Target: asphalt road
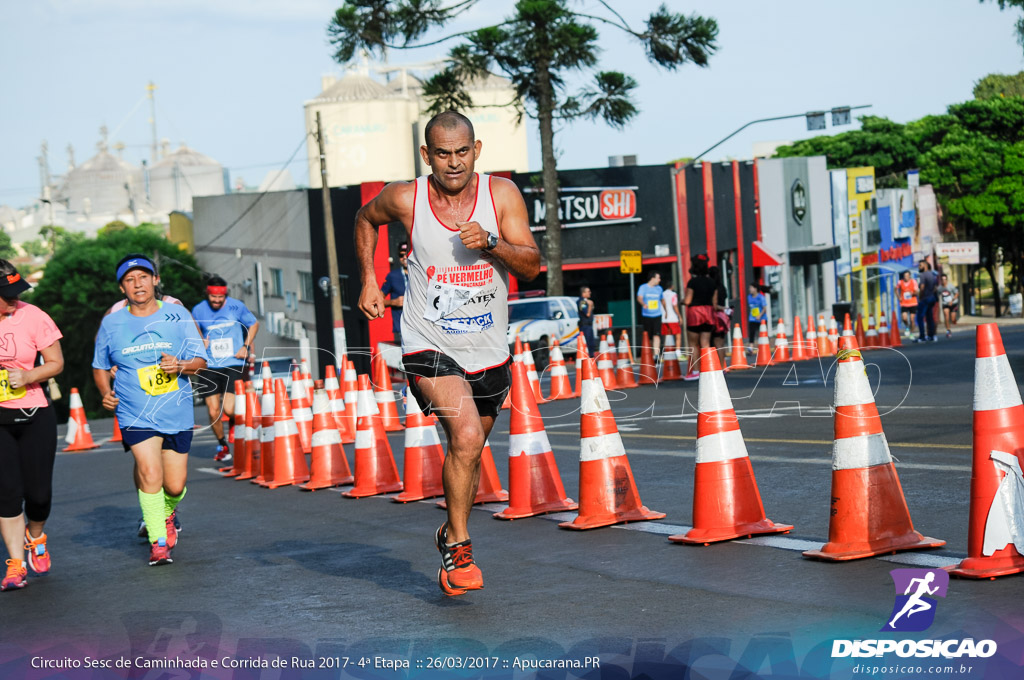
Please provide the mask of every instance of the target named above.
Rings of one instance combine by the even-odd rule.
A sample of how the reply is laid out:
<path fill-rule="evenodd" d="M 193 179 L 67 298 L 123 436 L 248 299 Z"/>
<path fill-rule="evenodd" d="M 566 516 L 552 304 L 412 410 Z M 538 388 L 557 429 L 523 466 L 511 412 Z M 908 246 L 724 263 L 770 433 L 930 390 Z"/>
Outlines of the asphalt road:
<path fill-rule="evenodd" d="M 600 669 L 544 670 L 537 677 L 817 677 L 854 677 L 855 659 L 830 659 L 832 639 L 877 639 L 894 606 L 891 569 L 953 565 L 966 555 L 971 459 L 974 333 L 961 329 L 951 340 L 864 355 L 884 427 L 917 531 L 948 542 L 944 548 L 834 564 L 803 559 L 801 551 L 822 545 L 828 536 L 832 432 L 831 405 L 834 365 L 805 363 L 730 373 L 727 378 L 768 518 L 795 526 L 791 534 L 699 546 L 671 544 L 665 536 L 687 530 L 692 520 L 697 383 L 675 382 L 609 394 L 642 501 L 666 519 L 575 533 L 556 527 L 575 513 L 504 522 L 490 518 L 501 505 L 477 506 L 471 518 L 475 557 L 485 576 L 486 589 L 458 598 L 443 597 L 435 582 L 439 559 L 431 541 L 445 514 L 430 501 L 399 505 L 385 496 L 351 501 L 334 490 L 263 489 L 217 475 L 212 460 L 214 440 L 206 430 L 198 433 L 190 460 L 189 494 L 180 507 L 183 529 L 172 566 L 149 568 L 145 543 L 134 536 L 139 510 L 131 479 L 131 459 L 116 445 L 57 458 L 53 515 L 47 527 L 54 566 L 46 577 L 33 577 L 24 591 L 0 594 L 0 677 L 209 677 L 262 678 L 295 677 L 531 677 L 530 662 L 600 657 Z M 989 581 L 951 580 L 930 630 L 911 637 L 995 639 L 1000 653 L 974 670 L 948 677 L 1020 677 L 1024 648 L 1021 577 Z M 563 401 L 540 406 L 566 491 L 578 500 L 579 402 Z M 279 668 L 158 669 L 138 667 L 137 657 L 242 660 L 257 665 L 280 658 Z M 129 669 L 32 669 L 32 664 L 84 658 L 132 659 Z M 1018 381 L 1024 374 L 1024 327 L 1010 327 L 1002 333 Z M 490 440 L 499 472 L 507 483 L 508 417 L 502 415 Z M 109 420 L 91 423 L 98 442 L 110 436 Z M 401 470 L 403 434 L 389 437 Z"/>

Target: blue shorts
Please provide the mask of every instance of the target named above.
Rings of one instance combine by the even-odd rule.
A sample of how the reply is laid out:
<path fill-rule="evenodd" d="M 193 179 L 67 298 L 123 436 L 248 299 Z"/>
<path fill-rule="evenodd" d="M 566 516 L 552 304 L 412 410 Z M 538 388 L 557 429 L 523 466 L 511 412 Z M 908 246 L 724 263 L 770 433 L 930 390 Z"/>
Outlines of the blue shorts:
<path fill-rule="evenodd" d="M 151 429 L 128 427 L 122 427 L 121 432 L 125 452 L 130 451 L 131 446 L 155 437 L 162 437 L 162 450 L 172 450 L 179 453 L 188 454 L 192 443 L 193 431 L 189 430 L 173 433 L 164 433 Z"/>

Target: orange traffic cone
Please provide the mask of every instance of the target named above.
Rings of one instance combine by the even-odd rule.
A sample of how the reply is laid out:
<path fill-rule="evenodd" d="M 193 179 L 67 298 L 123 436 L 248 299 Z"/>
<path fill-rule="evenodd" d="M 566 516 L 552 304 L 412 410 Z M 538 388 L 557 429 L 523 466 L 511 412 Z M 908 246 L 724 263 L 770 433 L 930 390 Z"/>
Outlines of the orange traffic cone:
<path fill-rule="evenodd" d="M 902 345 L 901 335 L 899 329 L 899 321 L 896 313 L 894 310 L 891 315 L 892 317 L 892 322 L 890 326 L 890 336 L 889 343 L 891 347 L 901 347 Z"/>
<path fill-rule="evenodd" d="M 236 429 L 239 435 L 234 438 L 233 447 L 232 466 L 220 469 L 229 477 L 237 476 L 249 467 L 247 440 L 245 436 L 245 415 L 246 411 L 245 390 L 245 381 L 236 379 L 234 387 L 235 392 L 234 405 L 234 422 L 233 433 Z"/>
<path fill-rule="evenodd" d="M 343 384 L 345 407 L 346 428 L 355 438 L 357 431 L 357 420 L 358 378 L 356 370 L 353 363 L 345 358 L 345 366 Z"/>
<path fill-rule="evenodd" d="M 600 380 L 595 378 L 595 368 L 588 360 L 583 367 L 584 375 L 583 394 L 581 402 L 581 447 L 579 484 L 580 494 L 579 513 L 574 520 L 558 524 L 562 528 L 583 530 L 628 522 L 660 519 L 666 517 L 665 513 L 651 511 L 642 504 L 631 470 L 604 388 Z"/>
<path fill-rule="evenodd" d="M 480 482 L 473 504 L 477 504 L 508 501 L 508 491 L 502 488 L 489 442 L 485 440 L 481 456 Z M 441 508 L 447 508 L 446 500 L 441 500 L 436 503 Z"/>
<path fill-rule="evenodd" d="M 349 431 L 346 413 L 345 396 L 337 376 L 336 369 L 333 364 L 328 364 L 325 369 L 324 387 L 327 393 L 333 419 L 343 443 L 353 443 L 355 439 L 355 431 Z"/>
<path fill-rule="evenodd" d="M 549 349 L 550 381 L 550 392 L 549 401 L 570 399 L 574 397 L 573 389 L 568 377 L 567 368 L 559 344 L 552 338 Z"/>
<path fill-rule="evenodd" d="M 597 360 L 597 368 L 601 379 L 606 389 L 616 389 L 617 383 L 615 372 L 615 363 L 612 357 L 612 349 L 606 339 L 602 339 L 599 344 Z"/>
<path fill-rule="evenodd" d="M 406 422 L 404 444 L 404 490 L 392 499 L 396 502 L 409 502 L 444 495 L 442 476 L 444 461 L 444 452 L 434 422 L 424 415 L 416 399 L 411 396 L 406 400 Z"/>
<path fill-rule="evenodd" d="M 866 336 L 864 330 L 862 313 L 858 313 L 856 322 L 855 333 L 854 333 L 858 347 L 862 348 L 866 347 Z"/>
<path fill-rule="evenodd" d="M 257 475 L 250 481 L 262 487 L 273 474 L 273 465 L 275 437 L 275 403 L 274 384 L 272 378 L 263 378 L 263 390 L 260 402 L 260 411 L 261 415 L 259 432 L 260 440 L 260 462 Z"/>
<path fill-rule="evenodd" d="M 276 379 L 274 391 L 275 400 L 274 417 L 274 450 L 272 471 L 262 486 L 272 489 L 308 481 L 310 478 L 308 464 L 302 451 L 297 427 L 291 409 L 289 397 L 282 379 Z"/>
<path fill-rule="evenodd" d="M 879 317 L 878 331 L 876 343 L 876 347 L 890 347 L 890 333 L 885 315 L 881 313 Z"/>
<path fill-rule="evenodd" d="M 755 363 L 757 367 L 773 365 L 772 357 L 767 333 L 767 326 L 765 321 L 761 321 L 759 330 L 758 345 L 758 351 Z M 703 355 L 701 358 L 701 364 L 703 364 Z"/>
<path fill-rule="evenodd" d="M 311 443 L 310 480 L 299 488 L 310 491 L 353 483 L 354 479 L 347 461 L 342 445 L 342 441 L 334 420 L 329 397 L 322 381 L 316 381 L 314 385 L 312 433 Z"/>
<path fill-rule="evenodd" d="M 121 432 L 116 414 L 115 413 L 113 421 L 113 428 L 112 435 L 110 439 L 108 439 L 106 443 L 118 443 L 123 441 L 122 433 Z"/>
<path fill-rule="evenodd" d="M 577 342 L 575 362 L 575 387 L 574 396 L 578 398 L 581 394 L 582 372 L 582 363 L 584 359 L 589 358 L 588 348 L 583 333 L 577 334 Z M 505 400 L 510 399 L 510 394 Z"/>
<path fill-rule="evenodd" d="M 697 448 L 693 502 L 693 528 L 684 535 L 669 536 L 669 541 L 693 544 L 705 544 L 758 534 L 786 533 L 793 529 L 791 525 L 777 524 L 766 518 L 756 480 L 715 348 L 706 348 L 702 354 L 698 397 Z"/>
<path fill-rule="evenodd" d="M 843 330 L 840 337 L 855 337 L 854 333 L 851 326 L 851 319 L 849 313 L 846 313 L 844 317 L 844 323 Z M 837 347 L 837 353 L 838 351 L 838 345 Z"/>
<path fill-rule="evenodd" d="M 830 355 L 833 356 L 838 352 L 838 348 L 839 334 L 837 325 L 834 315 L 830 319 L 828 327 L 828 338 Z"/>
<path fill-rule="evenodd" d="M 875 318 L 873 315 L 869 315 L 868 320 L 868 327 L 865 336 L 866 348 L 871 349 L 875 348 L 879 346 L 878 339 L 878 333 L 875 327 Z"/>
<path fill-rule="evenodd" d="M 957 565 L 945 568 L 953 575 L 970 578 L 992 578 L 1024 571 L 1024 478 L 1021 467 L 1021 456 L 1024 451 L 1024 406 L 996 324 L 990 323 L 977 326 L 973 418 L 973 454 L 969 517 L 967 558 Z"/>
<path fill-rule="evenodd" d="M 633 371 L 633 366 L 632 355 L 629 338 L 627 332 L 623 329 L 617 348 L 616 379 L 618 389 L 631 389 L 638 387 Z"/>
<path fill-rule="evenodd" d="M 665 347 L 663 355 L 661 381 L 681 380 L 682 376 L 679 361 L 679 357 L 675 343 L 675 339 L 673 335 L 667 335 L 665 339 Z"/>
<path fill-rule="evenodd" d="M 314 385 L 311 372 L 309 368 L 308 361 L 304 358 L 300 358 L 300 373 L 303 387 L 307 393 L 307 398 L 311 408 L 313 397 Z"/>
<path fill-rule="evenodd" d="M 785 332 L 785 325 L 782 319 L 780 318 L 777 325 L 776 334 L 776 341 L 774 347 L 774 353 L 773 358 L 775 363 L 781 363 L 790 361 L 788 346 L 788 341 Z"/>
<path fill-rule="evenodd" d="M 260 419 L 258 399 L 253 386 L 251 382 L 246 384 L 246 389 L 241 398 L 245 404 L 245 409 L 241 433 L 245 443 L 243 450 L 243 461 L 239 467 L 235 480 L 250 480 L 256 475 L 260 452 L 259 433 L 259 423 Z M 236 447 L 235 459 L 238 465 L 238 455 Z M 235 400 L 239 400 L 238 394 Z"/>
<path fill-rule="evenodd" d="M 834 438 L 829 540 L 821 549 L 803 552 L 804 556 L 833 561 L 853 560 L 898 551 L 945 546 L 945 541 L 925 537 L 914 530 L 901 485 L 889 451 L 860 352 L 851 348 L 849 339 L 842 338 L 835 379 L 834 406 Z"/>
<path fill-rule="evenodd" d="M 734 324 L 732 337 L 733 341 L 728 370 L 735 370 L 748 369 L 752 368 L 746 360 L 746 349 L 743 340 L 742 332 L 739 324 Z"/>
<path fill-rule="evenodd" d="M 640 376 L 639 381 L 640 384 L 658 384 L 656 362 L 654 357 L 650 338 L 645 330 L 642 336 L 641 355 L 639 372 Z"/>
<path fill-rule="evenodd" d="M 805 356 L 808 360 L 813 359 L 818 357 L 817 337 L 815 329 L 812 315 L 808 314 L 807 321 L 807 330 L 805 334 L 805 345 L 804 343 Z"/>
<path fill-rule="evenodd" d="M 395 395 L 385 361 L 382 355 L 378 352 L 372 360 L 374 397 L 378 405 L 381 421 L 385 431 L 400 431 L 404 429 L 398 413 Z"/>
<path fill-rule="evenodd" d="M 87 421 L 82 401 L 78 389 L 73 387 L 69 398 L 70 414 L 65 441 L 68 445 L 62 451 L 67 452 L 75 452 L 99 448 L 92 438 L 90 426 Z"/>
<path fill-rule="evenodd" d="M 522 361 L 526 368 L 530 386 L 533 392 L 537 403 L 545 403 L 547 400 L 543 398 L 539 378 L 529 342 L 524 342 L 523 346 Z"/>
<path fill-rule="evenodd" d="M 264 361 L 261 367 L 261 375 L 260 380 L 261 392 L 261 396 L 269 392 L 273 393 L 273 381 L 272 370 L 268 362 Z"/>
<path fill-rule="evenodd" d="M 509 445 L 509 506 L 493 516 L 500 519 L 518 519 L 550 512 L 573 510 L 579 506 L 566 495 L 538 407 L 529 386 L 526 367 L 520 362 L 514 362 L 512 376 L 512 402 Z"/>
<path fill-rule="evenodd" d="M 292 380 L 290 388 L 290 402 L 289 406 L 297 429 L 301 449 L 304 454 L 311 452 L 312 425 L 312 413 L 304 379 L 300 371 L 292 371 Z"/>
<path fill-rule="evenodd" d="M 360 498 L 403 490 L 403 484 L 398 475 L 397 467 L 387 438 L 380 419 L 377 404 L 372 392 L 368 376 L 364 374 L 358 376 L 357 432 L 355 447 L 355 486 L 341 495 L 351 498 Z"/>
<path fill-rule="evenodd" d="M 819 315 L 817 326 L 817 334 L 816 338 L 817 342 L 817 353 L 819 357 L 827 357 L 832 355 L 833 353 L 830 346 L 825 323 L 823 315 Z"/>
<path fill-rule="evenodd" d="M 794 322 L 793 341 L 791 351 L 791 360 L 795 362 L 807 360 L 809 357 L 805 350 L 805 342 L 802 329 L 801 321 L 799 315 L 794 315 Z"/>

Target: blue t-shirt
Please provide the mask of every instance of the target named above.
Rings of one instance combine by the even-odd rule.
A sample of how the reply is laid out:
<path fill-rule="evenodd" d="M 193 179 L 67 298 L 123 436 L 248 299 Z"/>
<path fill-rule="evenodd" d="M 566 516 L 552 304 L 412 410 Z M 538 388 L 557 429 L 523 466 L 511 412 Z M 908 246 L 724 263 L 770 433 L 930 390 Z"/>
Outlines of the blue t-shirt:
<path fill-rule="evenodd" d="M 641 285 L 638 289 L 637 295 L 642 299 L 642 316 L 647 317 L 662 317 L 662 302 L 663 288 L 660 286 L 651 286 L 645 283 Z"/>
<path fill-rule="evenodd" d="M 758 322 L 765 320 L 766 306 L 766 299 L 763 294 L 759 293 L 753 295 L 748 294 L 747 298 L 748 308 L 748 321 Z"/>
<path fill-rule="evenodd" d="M 407 276 L 403 269 L 401 267 L 392 270 L 386 275 L 384 283 L 380 289 L 385 296 L 390 295 L 392 300 L 405 295 L 407 287 Z M 391 307 L 393 332 L 401 332 L 401 320 L 403 307 Z"/>
<path fill-rule="evenodd" d="M 245 360 L 234 356 L 244 345 L 247 329 L 256 323 L 256 318 L 241 301 L 227 296 L 224 303 L 219 310 L 213 310 L 205 299 L 193 308 L 192 313 L 202 332 L 204 338 L 210 342 L 207 347 L 208 367 L 215 368 L 245 365 Z"/>
<path fill-rule="evenodd" d="M 166 353 L 185 361 L 206 356 L 202 340 L 192 317 L 183 306 L 162 302 L 157 312 L 145 317 L 136 317 L 125 307 L 104 317 L 95 344 L 93 368 L 107 370 L 117 366 L 113 387 L 119 400 L 116 413 L 120 426 L 155 430 L 167 434 L 189 430 L 195 425 L 191 383 L 187 376 L 166 374 L 159 369 L 162 353 Z"/>

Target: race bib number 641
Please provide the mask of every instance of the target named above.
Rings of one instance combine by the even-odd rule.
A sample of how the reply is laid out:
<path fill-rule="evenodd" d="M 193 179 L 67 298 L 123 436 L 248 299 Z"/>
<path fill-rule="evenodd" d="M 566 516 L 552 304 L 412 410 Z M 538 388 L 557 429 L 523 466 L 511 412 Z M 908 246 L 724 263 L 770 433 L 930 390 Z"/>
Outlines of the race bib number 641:
<path fill-rule="evenodd" d="M 137 372 L 140 385 L 145 392 L 152 396 L 158 396 L 179 390 L 177 375 L 169 374 L 162 370 L 159 365 L 152 365 L 137 369 Z"/>

